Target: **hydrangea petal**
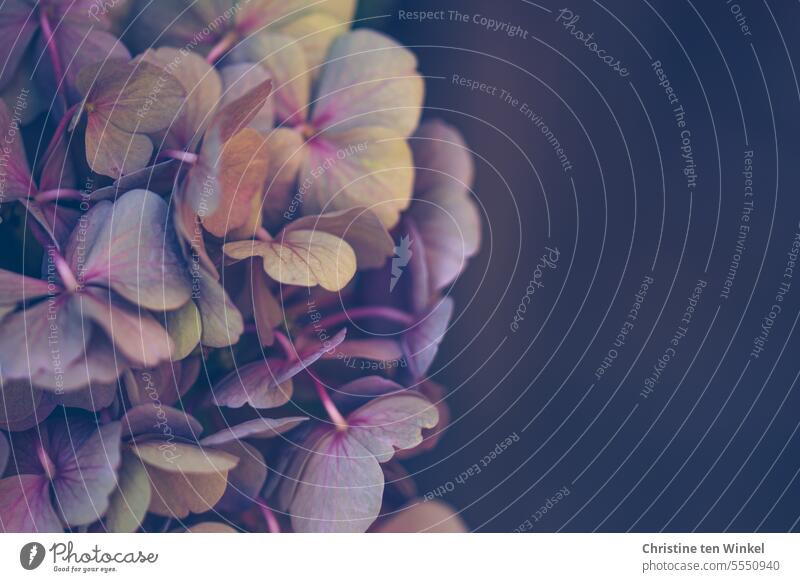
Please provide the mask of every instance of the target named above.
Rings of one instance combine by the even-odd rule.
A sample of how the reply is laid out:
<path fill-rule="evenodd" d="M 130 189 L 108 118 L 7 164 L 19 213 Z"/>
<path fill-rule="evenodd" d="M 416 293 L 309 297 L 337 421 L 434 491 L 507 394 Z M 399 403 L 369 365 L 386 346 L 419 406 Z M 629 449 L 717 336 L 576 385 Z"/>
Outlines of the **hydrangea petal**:
<path fill-rule="evenodd" d="M 2 192 L 6 200 L 13 200 L 27 197 L 35 190 L 32 181 L 20 129 L 12 118 L 11 114 L 5 102 L 0 100 L 0 133 L 3 137 L 3 148 L 4 158 L 2 181 Z"/>
<path fill-rule="evenodd" d="M 204 449 L 185 443 L 171 443 L 171 455 L 167 456 L 160 450 L 158 441 L 150 441 L 133 446 L 133 452 L 144 462 L 152 487 L 152 496 L 149 510 L 158 515 L 183 519 L 191 513 L 202 513 L 212 508 L 222 497 L 226 489 L 228 472 L 238 464 L 238 458 L 222 451 L 211 449 Z"/>
<path fill-rule="evenodd" d="M 107 530 L 114 533 L 132 533 L 139 528 L 144 519 L 151 500 L 151 489 L 147 473 L 141 461 L 131 452 L 125 450 L 122 457 L 122 464 L 119 472 L 117 488 L 111 496 L 104 522 Z"/>
<path fill-rule="evenodd" d="M 394 254 L 394 244 L 388 232 L 376 215 L 366 208 L 352 208 L 352 209 L 329 213 L 317 216 L 307 216 L 294 221 L 287 226 L 285 231 L 290 232 L 294 230 L 317 230 L 328 233 L 343 239 L 352 247 L 356 255 L 359 269 L 367 269 L 380 267 L 384 265 L 387 258 Z"/>
<path fill-rule="evenodd" d="M 264 485 L 267 475 L 267 465 L 261 452 L 251 445 L 241 441 L 233 441 L 214 446 L 215 448 L 229 453 L 237 457 L 239 461 L 236 467 L 229 471 L 227 487 L 223 496 L 215 506 L 217 510 L 234 513 L 245 510 L 257 497 Z"/>
<path fill-rule="evenodd" d="M 218 405 L 233 408 L 238 408 L 247 405 L 260 409 L 273 408 L 281 406 L 287 403 L 291 397 L 293 388 L 291 377 L 285 370 L 285 364 L 282 360 L 274 359 L 267 359 L 242 366 L 221 380 L 213 391 L 214 399 Z"/>
<path fill-rule="evenodd" d="M 301 184 L 307 185 L 303 208 L 303 214 L 317 214 L 360 207 L 366 207 L 377 215 L 389 230 L 398 222 L 400 213 L 408 207 L 411 201 L 414 172 L 411 150 L 405 139 L 396 137 L 392 131 L 382 128 L 357 128 L 348 131 L 324 133 L 307 146 L 308 152 L 298 178 Z"/>
<path fill-rule="evenodd" d="M 272 438 L 289 431 L 309 419 L 304 417 L 266 418 L 260 417 L 222 430 L 201 440 L 202 445 L 215 446 L 243 439 L 252 438 L 262 439 L 267 438 Z"/>
<path fill-rule="evenodd" d="M 56 476 L 53 481 L 54 499 L 67 524 L 74 526 L 87 525 L 99 519 L 105 512 L 108 506 L 110 496 L 116 486 L 116 472 L 120 463 L 120 445 L 121 427 L 119 422 L 112 422 L 102 426 L 79 444 L 74 437 L 74 430 L 64 431 L 58 434 L 58 429 L 50 430 L 50 442 L 52 448 L 55 442 L 59 442 L 62 450 L 58 455 L 53 455 L 57 468 Z M 58 423 L 59 428 L 65 426 Z"/>
<path fill-rule="evenodd" d="M 162 361 L 170 359 L 174 347 L 167 331 L 147 312 L 136 313 L 108 296 L 106 292 L 94 289 L 89 289 L 79 295 L 80 309 L 103 329 L 127 360 L 137 367 L 144 368 L 154 367 Z"/>
<path fill-rule="evenodd" d="M 183 88 L 186 98 L 176 117 L 169 126 L 164 137 L 162 147 L 181 150 L 190 149 L 200 140 L 205 127 L 210 121 L 222 94 L 222 82 L 216 70 L 199 55 L 195 53 L 170 47 L 162 47 L 155 49 L 149 49 L 142 54 L 140 59 L 162 68 L 179 82 Z"/>
<path fill-rule="evenodd" d="M 68 387 L 63 385 L 65 368 L 85 353 L 92 331 L 91 323 L 84 320 L 80 310 L 80 304 L 74 296 L 56 295 L 5 317 L 0 328 L 0 366 L 6 379 L 31 378 L 39 385 Z"/>
<path fill-rule="evenodd" d="M 25 431 L 44 421 L 55 408 L 54 404 L 46 399 L 42 391 L 36 388 L 26 379 L 13 381 L 7 380 L 2 382 L 2 390 L 0 390 L 0 428 L 11 431 Z"/>
<path fill-rule="evenodd" d="M 165 322 L 167 331 L 173 342 L 174 347 L 172 356 L 173 360 L 182 360 L 190 355 L 193 350 L 200 344 L 202 330 L 202 320 L 198 309 L 193 301 L 187 301 L 182 308 L 165 313 Z"/>
<path fill-rule="evenodd" d="M 44 476 L 26 474 L 12 476 L 0 480 L 0 529 L 5 533 L 46 533 L 63 532 L 63 527 L 50 501 L 50 493 L 49 482 Z"/>
<path fill-rule="evenodd" d="M 409 363 L 409 369 L 415 379 L 423 378 L 430 368 L 450 323 L 454 307 L 452 298 L 447 297 L 435 303 L 433 307 L 421 317 L 418 323 L 404 334 L 401 343 Z"/>
<path fill-rule="evenodd" d="M 329 291 L 339 291 L 351 280 L 356 271 L 356 256 L 351 246 L 342 239 L 321 231 L 303 230 L 286 231 L 279 239 L 271 241 L 240 241 L 226 244 L 224 248 L 225 254 L 234 259 L 240 260 L 254 256 L 262 256 L 264 270 L 271 278 L 284 284 L 311 287 L 318 285 Z"/>
<path fill-rule="evenodd" d="M 230 103 L 235 101 L 247 94 L 271 78 L 269 74 L 261 65 L 249 62 L 224 66 L 219 72 L 224 89 L 220 105 L 223 107 Z M 250 121 L 247 126 L 265 134 L 273 129 L 274 121 L 273 103 L 274 91 Z"/>
<path fill-rule="evenodd" d="M 176 436 L 188 439 L 195 440 L 203 430 L 201 424 L 193 417 L 182 411 L 159 403 L 154 399 L 150 403 L 139 405 L 128 410 L 122 418 L 121 423 L 125 436 L 130 438 L 159 436 L 169 438 Z"/>
<path fill-rule="evenodd" d="M 273 94 L 274 118 L 279 126 L 290 121 L 292 125 L 306 121 L 308 114 L 307 108 L 310 100 L 312 79 L 302 47 L 291 38 L 278 34 L 268 33 L 254 35 L 246 39 L 235 48 L 231 55 L 234 61 L 241 63 L 258 63 L 268 71 L 273 81 L 274 90 Z"/>
<path fill-rule="evenodd" d="M 203 225 L 210 233 L 222 238 L 230 231 L 244 226 L 251 215 L 252 201 L 261 197 L 269 168 L 268 157 L 269 150 L 262 135 L 254 129 L 246 128 L 236 134 L 224 144 L 219 159 L 215 161 L 216 170 L 214 175 L 219 185 L 219 201 L 215 211 L 201 218 Z"/>
<path fill-rule="evenodd" d="M 195 282 L 198 287 L 195 295 L 202 322 L 202 331 L 201 342 L 204 346 L 221 348 L 236 344 L 244 330 L 244 322 L 241 314 L 233 303 L 222 285 L 209 274 L 204 268 L 200 267 L 197 273 Z"/>
<path fill-rule="evenodd" d="M 85 236 L 86 242 L 85 260 L 75 271 L 82 273 L 85 284 L 101 284 L 109 287 L 126 299 L 145 308 L 163 311 L 180 308 L 190 298 L 191 288 L 184 266 L 176 247 L 177 243 L 168 228 L 168 207 L 161 197 L 146 190 L 132 190 L 118 199 L 109 214 L 108 203 L 96 205 L 87 215 L 90 226 L 83 231 L 76 231 L 73 237 Z M 93 213 L 98 213 L 101 220 L 94 220 Z M 70 244 L 69 248 L 80 247 L 76 244 Z"/>
<path fill-rule="evenodd" d="M 424 91 L 423 81 L 417 70 L 417 60 L 412 52 L 381 33 L 365 29 L 360 29 L 339 37 L 333 44 L 319 82 L 312 120 L 316 128 L 340 132 L 357 128 L 380 127 L 391 131 L 394 137 L 408 137 L 416 128 L 420 117 Z"/>
<path fill-rule="evenodd" d="M 409 391 L 378 397 L 349 415 L 347 419 L 349 427 L 345 430 L 330 429 L 306 444 L 310 452 L 291 465 L 287 475 L 289 496 L 282 497 L 292 518 L 294 529 L 299 532 L 364 532 L 377 517 L 380 509 L 385 479 L 379 463 L 390 461 L 396 450 L 412 448 L 422 441 L 421 429 L 435 426 L 438 420 L 437 410 L 424 398 Z"/>
<path fill-rule="evenodd" d="M 35 18 L 35 14 L 29 3 L 22 0 L 6 0 L 2 7 L 2 18 L 0 18 L 0 38 L 5 39 L 0 52 L 0 62 L 4 64 L 0 69 L 0 89 L 5 88 L 11 81 L 34 35 L 38 29 L 38 24 Z"/>

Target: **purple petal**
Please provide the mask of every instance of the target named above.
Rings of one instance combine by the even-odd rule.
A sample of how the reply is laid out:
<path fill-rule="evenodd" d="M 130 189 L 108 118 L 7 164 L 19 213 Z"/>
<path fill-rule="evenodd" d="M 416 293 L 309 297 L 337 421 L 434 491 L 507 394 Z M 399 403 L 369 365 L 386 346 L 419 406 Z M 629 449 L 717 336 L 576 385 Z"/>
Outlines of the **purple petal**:
<path fill-rule="evenodd" d="M 378 515 L 383 494 L 384 478 L 379 463 L 359 441 L 337 431 L 328 433 L 318 442 L 304 467 L 296 493 L 288 510 L 295 531 L 320 533 L 339 532 L 361 533 L 365 531 Z"/>
<path fill-rule="evenodd" d="M 236 370 L 223 379 L 214 389 L 214 398 L 219 405 L 237 409 L 247 404 L 255 408 L 272 408 L 281 406 L 290 400 L 292 389 L 290 379 L 317 361 L 327 352 L 339 345 L 345 338 L 347 330 L 343 329 L 332 338 L 322 341 L 314 340 L 306 345 L 298 345 L 296 359 L 289 363 L 273 358 L 248 364 Z"/>
<path fill-rule="evenodd" d="M 439 417 L 437 409 L 425 397 L 408 391 L 392 394 L 375 399 L 348 416 L 349 434 L 357 440 L 381 462 L 386 462 L 394 456 L 396 449 L 410 449 L 422 442 L 422 429 L 433 428 L 438 422 Z"/>
<path fill-rule="evenodd" d="M 202 323 L 201 343 L 205 346 L 223 348 L 237 343 L 244 330 L 244 322 L 240 312 L 233 303 L 222 285 L 207 271 L 202 267 L 192 275 L 196 278 L 195 283 L 199 288 L 195 296 Z"/>
<path fill-rule="evenodd" d="M 17 475 L 0 480 L 0 530 L 6 533 L 44 533 L 63 532 L 63 527 L 51 504 L 50 497 L 50 483 L 45 476 L 38 475 Z"/>
<path fill-rule="evenodd" d="M 290 400 L 292 392 L 291 377 L 300 371 L 290 372 L 284 361 L 272 358 L 264 361 L 254 362 L 241 367 L 222 379 L 213 391 L 213 398 L 219 406 L 225 406 L 231 408 L 239 408 L 247 404 L 255 408 L 272 408 L 281 406 Z"/>
<path fill-rule="evenodd" d="M 401 342 L 409 364 L 409 369 L 414 379 L 420 379 L 426 375 L 438 351 L 439 346 L 449 325 L 454 306 L 451 298 L 447 297 L 438 302 L 420 319 L 418 323 L 405 334 Z"/>
<path fill-rule="evenodd" d="M 437 410 L 423 397 L 410 392 L 401 392 L 377 398 L 348 416 L 349 428 L 345 431 L 327 429 L 319 436 L 320 432 L 312 433 L 306 441 L 307 454 L 299 453 L 289 466 L 279 500 L 290 512 L 295 532 L 364 532 L 378 516 L 383 495 L 384 479 L 380 464 L 390 460 L 397 449 L 407 449 L 417 446 L 422 440 L 421 429 L 434 427 L 438 420 Z"/>
<path fill-rule="evenodd" d="M 66 367 L 84 353 L 93 326 L 82 318 L 79 302 L 71 295 L 54 295 L 39 303 L 5 317 L 0 328 L 0 366 L 7 379 L 32 378 L 37 386 L 62 385 Z"/>
<path fill-rule="evenodd" d="M 52 458 L 56 465 L 56 475 L 53 481 L 54 499 L 67 524 L 74 526 L 89 524 L 101 518 L 108 507 L 109 499 L 115 488 L 117 481 L 116 472 L 120 464 L 120 450 L 121 426 L 119 422 L 113 422 L 102 426 L 83 439 L 83 431 L 74 423 L 60 423 L 50 431 L 50 445 Z"/>
<path fill-rule="evenodd" d="M 120 197 L 110 210 L 108 204 L 97 205 L 87 213 L 88 227 L 75 232 L 69 246 L 68 257 L 85 283 L 101 284 L 109 287 L 130 301 L 148 309 L 163 311 L 177 309 L 190 299 L 191 287 L 173 237 L 167 229 L 168 217 L 166 202 L 157 195 L 146 190 L 133 190 Z M 79 237 L 85 237 L 85 261 L 80 265 L 76 249 L 81 248 L 76 242 Z"/>
<path fill-rule="evenodd" d="M 0 269 L 0 303 L 7 305 L 12 305 L 23 301 L 27 301 L 41 297 L 51 293 L 47 282 L 42 280 L 29 277 Z M 60 289 L 56 287 L 52 289 L 55 292 Z"/>
<path fill-rule="evenodd" d="M 238 464 L 228 472 L 228 483 L 224 495 L 215 506 L 217 510 L 235 513 L 245 510 L 256 499 L 266 480 L 267 472 L 267 466 L 261 453 L 255 448 L 247 443 L 239 441 L 235 441 L 215 446 L 215 448 L 222 450 L 236 456 L 239 460 Z"/>
<path fill-rule="evenodd" d="M 26 50 L 38 28 L 38 24 L 34 8 L 22 0 L 6 0 L 2 6 L 2 18 L 0 18 L 0 38 L 4 39 L 0 53 L 0 76 L 0 91 L 12 80 Z"/>
<path fill-rule="evenodd" d="M 146 437 L 155 436 L 170 438 L 176 436 L 196 440 L 203 430 L 202 426 L 196 419 L 182 411 L 162 404 L 156 400 L 152 402 L 131 408 L 120 421 L 126 438 Z"/>
<path fill-rule="evenodd" d="M 0 98 L 0 131 L 3 136 L 4 157 L 3 172 L 3 192 L 5 200 L 13 200 L 29 196 L 33 189 L 31 182 L 32 180 L 19 127 L 12 125 L 12 119 L 5 102 Z M 4 12 L 0 21 L 6 18 Z M 2 55 L 0 51 L 0 63 L 2 63 Z M 3 28 L 0 23 L 0 34 Z"/>
<path fill-rule="evenodd" d="M 199 444 L 206 445 L 219 445 L 248 438 L 272 438 L 293 429 L 300 424 L 308 420 L 308 417 L 287 417 L 285 418 L 257 418 L 222 430 L 201 440 Z"/>
<path fill-rule="evenodd" d="M 55 408 L 55 404 L 46 399 L 42 391 L 32 386 L 29 380 L 22 379 L 15 381 L 4 381 L 0 393 L 0 428 L 11 431 L 25 431 L 44 421 Z"/>
<path fill-rule="evenodd" d="M 113 342 L 115 347 L 134 365 L 142 368 L 153 367 L 170 358 L 173 350 L 173 344 L 167 332 L 149 312 L 140 310 L 137 312 L 128 308 L 120 301 L 113 299 L 108 291 L 90 287 L 77 296 L 83 314 L 97 324 Z"/>

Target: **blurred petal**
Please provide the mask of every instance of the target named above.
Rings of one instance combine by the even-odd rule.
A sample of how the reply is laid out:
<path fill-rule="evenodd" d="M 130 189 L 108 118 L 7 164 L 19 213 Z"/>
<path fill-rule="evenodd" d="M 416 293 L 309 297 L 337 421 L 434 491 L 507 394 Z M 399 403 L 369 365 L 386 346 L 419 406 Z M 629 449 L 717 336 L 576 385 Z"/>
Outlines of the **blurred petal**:
<path fill-rule="evenodd" d="M 404 334 L 401 344 L 409 364 L 409 369 L 415 379 L 423 378 L 429 370 L 438 351 L 439 346 L 449 326 L 454 307 L 452 298 L 448 297 L 436 302 L 427 313 L 422 316 L 417 324 Z"/>
<path fill-rule="evenodd" d="M 0 18 L 0 38 L 4 39 L 0 53 L 0 90 L 10 83 L 34 35 L 38 29 L 35 10 L 29 3 L 22 0 L 6 0 L 2 6 L 2 18 Z"/>
<path fill-rule="evenodd" d="M 47 281 L 36 279 L 15 273 L 0 268 L 0 303 L 6 305 L 12 305 L 21 302 L 39 298 L 47 295 L 51 292 L 57 292 L 60 288 L 53 288 L 51 289 Z"/>
<path fill-rule="evenodd" d="M 441 502 L 435 500 L 426 502 L 415 500 L 406 507 L 388 517 L 377 526 L 374 531 L 380 533 L 465 533 L 469 531 L 465 523 L 451 507 Z"/>

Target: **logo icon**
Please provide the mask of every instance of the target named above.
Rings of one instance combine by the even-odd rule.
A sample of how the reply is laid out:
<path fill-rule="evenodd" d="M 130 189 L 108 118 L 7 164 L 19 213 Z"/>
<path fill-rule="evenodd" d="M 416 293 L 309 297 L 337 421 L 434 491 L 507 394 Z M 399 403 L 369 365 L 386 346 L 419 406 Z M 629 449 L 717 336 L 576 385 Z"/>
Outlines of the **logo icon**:
<path fill-rule="evenodd" d="M 43 545 L 37 542 L 30 542 L 23 546 L 20 552 L 20 562 L 23 568 L 27 570 L 33 570 L 40 566 L 45 557 L 45 549 Z"/>
<path fill-rule="evenodd" d="M 409 235 L 401 237 L 400 244 L 394 247 L 394 252 L 395 256 L 392 260 L 390 287 L 390 292 L 392 292 L 403 273 L 403 269 L 408 265 L 413 255 L 411 248 L 412 242 Z"/>

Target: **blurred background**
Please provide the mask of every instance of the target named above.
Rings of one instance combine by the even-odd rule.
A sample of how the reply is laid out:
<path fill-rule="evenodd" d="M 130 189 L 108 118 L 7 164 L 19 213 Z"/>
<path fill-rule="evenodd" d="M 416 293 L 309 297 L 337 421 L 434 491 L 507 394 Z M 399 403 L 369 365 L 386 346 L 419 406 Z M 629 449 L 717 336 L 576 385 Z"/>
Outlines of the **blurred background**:
<path fill-rule="evenodd" d="M 800 216 L 798 146 L 800 91 L 794 64 L 800 60 L 796 30 L 800 7 L 793 2 L 660 0 L 551 2 L 455 0 L 361 1 L 361 25 L 381 29 L 413 48 L 427 79 L 426 118 L 440 117 L 461 129 L 477 158 L 475 194 L 485 216 L 484 247 L 452 290 L 459 314 L 436 361 L 436 380 L 449 387 L 452 424 L 435 452 L 404 463 L 418 483 L 419 495 L 439 498 L 457 507 L 471 528 L 480 531 L 783 531 L 800 529 L 800 458 L 797 325 L 800 290 L 795 264 Z M 408 13 L 442 10 L 439 20 L 411 20 Z M 484 83 L 484 90 L 464 87 L 461 78 Z"/>

